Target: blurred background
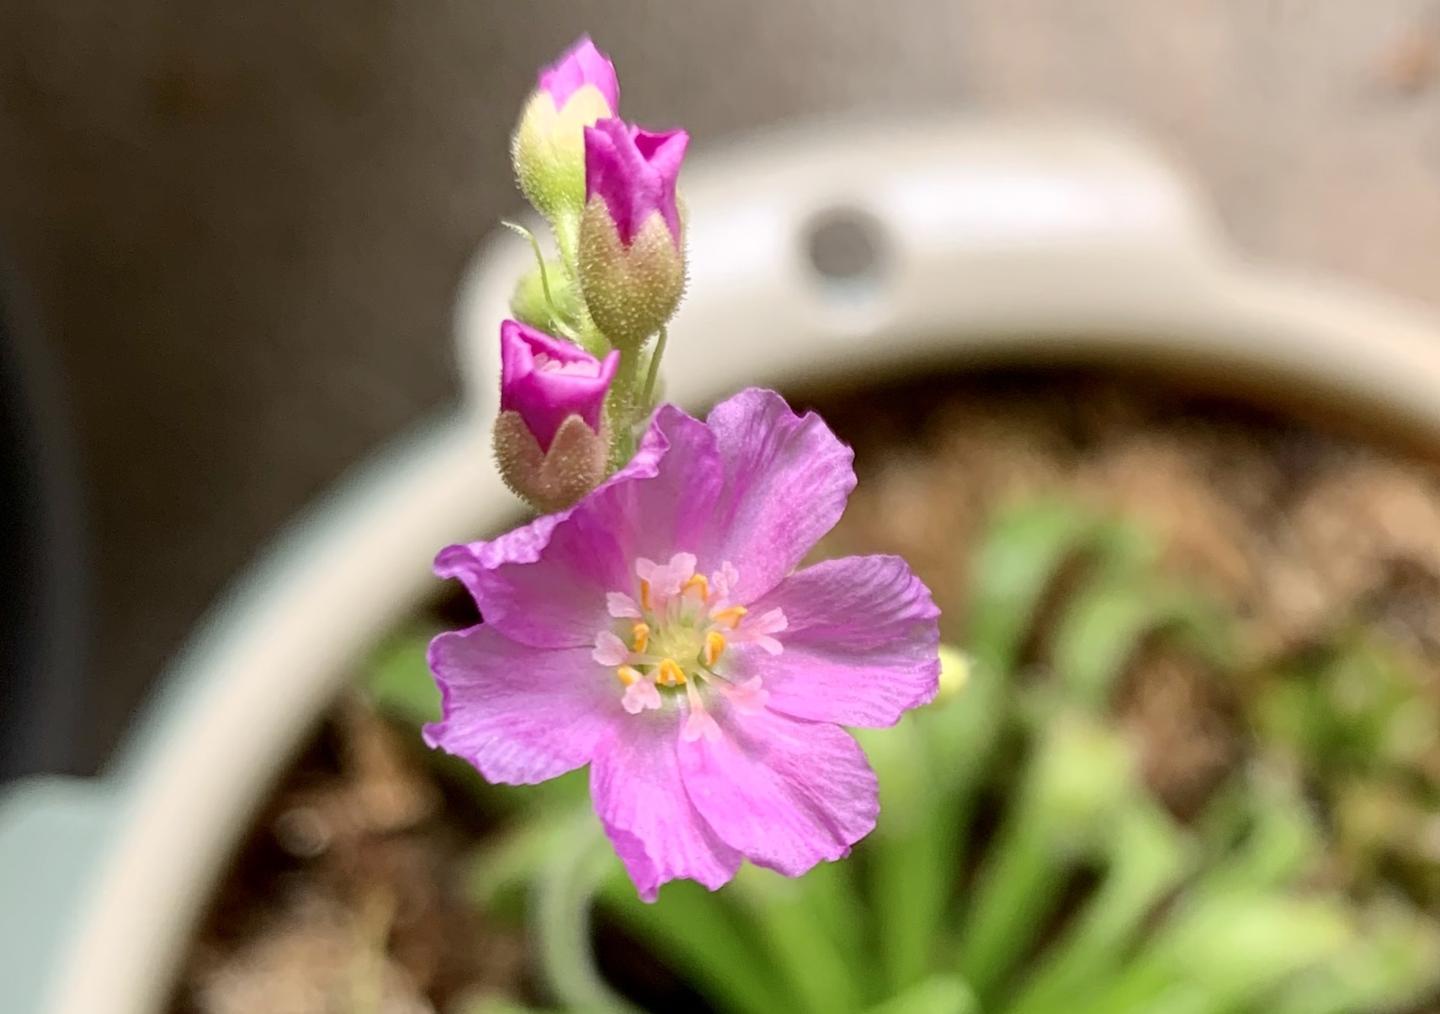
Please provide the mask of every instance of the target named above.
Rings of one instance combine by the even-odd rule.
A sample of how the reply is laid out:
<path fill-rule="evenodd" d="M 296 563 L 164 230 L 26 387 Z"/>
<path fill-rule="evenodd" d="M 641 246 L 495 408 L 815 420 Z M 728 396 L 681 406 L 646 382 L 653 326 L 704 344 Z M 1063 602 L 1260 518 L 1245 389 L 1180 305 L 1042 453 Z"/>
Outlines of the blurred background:
<path fill-rule="evenodd" d="M 11 330 L 6 376 L 24 378 L 25 398 L 6 387 L 7 410 L 28 436 L 13 454 L 31 501 L 47 505 L 45 529 L 22 529 L 24 510 L 6 511 L 12 549 L 41 545 L 48 556 L 8 565 L 7 574 L 50 572 L 43 588 L 15 581 L 4 605 L 15 624 L 48 622 L 35 655 L 75 723 L 28 751 L 23 764 L 91 770 L 109 751 L 146 688 L 214 597 L 295 512 L 383 442 L 455 401 L 451 304 L 461 272 L 480 239 L 517 205 L 506 156 L 507 134 L 536 67 L 588 29 L 620 66 L 627 115 L 654 125 L 685 124 L 703 153 L 738 133 L 803 116 L 938 111 L 1078 110 L 1134 124 L 1198 177 L 1241 250 L 1272 260 L 1340 273 L 1422 301 L 1440 302 L 1440 4 L 1423 0 L 1181 0 L 1173 3 L 939 0 L 677 3 L 334 2 L 253 4 L 10 0 L 0 11 L 0 253 Z"/>

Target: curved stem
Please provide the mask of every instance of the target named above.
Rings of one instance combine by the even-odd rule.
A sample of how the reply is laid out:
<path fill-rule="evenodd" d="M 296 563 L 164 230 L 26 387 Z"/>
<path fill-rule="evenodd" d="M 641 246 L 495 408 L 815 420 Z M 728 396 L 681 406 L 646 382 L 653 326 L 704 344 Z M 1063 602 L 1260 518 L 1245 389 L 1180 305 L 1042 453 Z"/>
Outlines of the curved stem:
<path fill-rule="evenodd" d="M 574 322 L 568 320 L 555 302 L 550 285 L 547 266 L 537 237 L 526 227 L 503 219 L 500 224 L 527 239 L 530 244 L 536 260 L 540 277 L 542 293 L 551 316 L 564 337 L 578 342 L 581 338 L 576 331 Z"/>
<path fill-rule="evenodd" d="M 658 334 L 656 345 L 651 357 L 643 394 L 639 404 L 644 409 L 648 409 L 652 405 L 653 394 L 658 375 L 660 362 L 665 350 L 668 333 L 667 329 L 662 326 Z"/>
<path fill-rule="evenodd" d="M 591 902 L 609 868 L 609 857 L 603 847 L 595 820 L 588 812 L 578 816 L 570 839 L 545 865 L 537 884 L 535 924 L 544 973 L 554 997 L 569 1009 L 594 1014 L 633 1014 L 635 1009 L 606 984 L 595 965 L 589 939 Z"/>

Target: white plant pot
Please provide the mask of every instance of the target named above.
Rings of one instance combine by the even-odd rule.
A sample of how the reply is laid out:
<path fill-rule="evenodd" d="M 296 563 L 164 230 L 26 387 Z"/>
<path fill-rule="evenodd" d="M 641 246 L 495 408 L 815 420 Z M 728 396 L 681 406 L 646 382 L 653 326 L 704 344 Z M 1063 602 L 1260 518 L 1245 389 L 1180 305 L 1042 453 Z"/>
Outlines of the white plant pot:
<path fill-rule="evenodd" d="M 686 172 L 692 290 L 673 328 L 665 365 L 670 399 L 698 407 L 740 387 L 872 378 L 956 362 L 1135 362 L 1203 372 L 1403 428 L 1433 451 L 1440 451 L 1440 321 L 1384 298 L 1243 263 L 1224 248 L 1207 211 L 1181 179 L 1122 134 L 1063 125 L 966 123 L 860 127 L 842 124 L 772 134 L 695 159 Z M 25 1014 L 140 1014 L 163 1006 L 196 923 L 261 801 L 370 646 L 437 590 L 428 566 L 438 547 L 495 529 L 518 512 L 489 465 L 489 426 L 496 402 L 496 333 L 513 281 L 531 258 L 525 244 L 503 233 L 479 255 L 461 293 L 457 325 L 468 396 L 461 412 L 392 447 L 306 513 L 213 613 L 169 671 L 155 700 L 104 777 L 95 780 L 35 779 L 10 788 L 0 815 L 0 1007 Z M 817 219 L 856 212 L 875 225 L 883 255 L 878 271 L 843 284 L 817 276 L 805 239 Z"/>

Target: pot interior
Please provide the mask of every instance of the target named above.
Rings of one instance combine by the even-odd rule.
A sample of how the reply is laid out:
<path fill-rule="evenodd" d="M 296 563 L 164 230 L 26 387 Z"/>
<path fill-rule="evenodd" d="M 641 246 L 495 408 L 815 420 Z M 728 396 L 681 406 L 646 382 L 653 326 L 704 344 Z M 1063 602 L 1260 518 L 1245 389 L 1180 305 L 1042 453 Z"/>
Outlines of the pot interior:
<path fill-rule="evenodd" d="M 814 407 L 855 450 L 859 488 L 819 556 L 896 552 L 908 559 L 941 604 L 943 637 L 971 655 L 969 683 L 934 707 L 956 713 L 943 742 L 972 736 L 952 755 L 901 756 L 918 727 L 864 737 L 882 782 L 882 824 L 849 860 L 792 883 L 760 875 L 711 895 L 674 884 L 649 908 L 612 883 L 599 892 L 591 934 L 593 957 L 610 987 L 647 1009 L 754 1009 L 759 997 L 820 1010 L 866 1008 L 927 977 L 962 975 L 990 1010 L 1070 1010 L 1057 963 L 1109 896 L 1136 853 L 1112 851 L 1114 839 L 1144 826 L 1184 846 L 1185 866 L 1159 877 L 1123 938 L 1092 960 L 1091 996 L 1121 996 L 1140 968 L 1192 990 L 1231 989 L 1234 1010 L 1289 1009 L 1357 960 L 1374 965 L 1365 939 L 1393 933 L 1427 961 L 1440 937 L 1440 845 L 1434 820 L 1440 789 L 1440 475 L 1430 458 L 1366 432 L 1363 413 L 1339 419 L 1298 401 L 1156 372 L 1050 368 L 979 370 L 788 394 L 796 407 Z M 544 1003 L 547 963 L 524 919 L 546 865 L 533 859 L 555 814 L 583 807 L 583 773 L 534 789 L 488 788 L 465 765 L 426 753 L 414 727 L 437 702 L 424 673 L 423 641 L 435 631 L 476 622 L 473 605 L 450 588 L 386 638 L 260 814 L 195 943 L 176 997 L 176 1010 L 304 1009 L 304 999 L 364 988 L 398 1010 L 455 1010 L 491 992 Z M 1123 752 L 1124 801 L 1064 797 L 1078 812 L 1059 822 L 1026 809 L 1048 751 L 1074 727 Z M 1198 973 L 1176 955 L 1189 912 L 1219 912 L 1224 877 L 1233 911 L 1257 920 L 1251 947 L 1317 955 L 1286 973 L 1245 978 L 1244 957 L 1217 946 Z M 770 943 L 726 984 L 714 976 L 713 956 L 673 935 L 707 911 Z M 995 564 L 996 547 L 1034 562 L 1048 531 L 1070 539 L 1026 595 L 1000 595 L 1011 569 Z M 1432 968 L 1393 963 L 1376 989 L 1417 1011 L 1440 997 Z M 945 814 L 938 851 L 905 853 L 906 823 Z M 788 956 L 778 942 L 787 917 L 820 944 Z M 1329 921 L 1343 942 L 1298 940 L 1293 927 Z M 951 784 L 935 757 L 951 756 L 974 776 Z M 1265 852 L 1287 827 L 1298 845 Z M 1009 858 L 1041 843 L 1022 868 Z"/>

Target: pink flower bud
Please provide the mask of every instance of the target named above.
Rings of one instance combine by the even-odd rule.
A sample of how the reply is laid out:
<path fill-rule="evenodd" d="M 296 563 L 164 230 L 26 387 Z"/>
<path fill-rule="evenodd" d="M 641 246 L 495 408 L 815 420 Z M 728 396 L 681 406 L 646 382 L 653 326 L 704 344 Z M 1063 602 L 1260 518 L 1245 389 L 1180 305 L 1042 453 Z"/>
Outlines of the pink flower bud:
<path fill-rule="evenodd" d="M 587 207 L 598 196 L 605 204 L 622 244 L 628 248 L 643 227 L 655 213 L 661 217 L 675 245 L 679 247 L 681 230 L 676 193 L 677 178 L 690 139 L 685 131 L 651 132 L 614 118 L 600 120 L 584 130 Z"/>
<path fill-rule="evenodd" d="M 576 346 L 513 320 L 502 322 L 500 336 L 502 360 L 500 407 L 502 411 L 513 410 L 519 414 L 543 451 L 548 450 L 562 423 L 571 415 L 578 416 L 594 433 L 599 431 L 605 398 L 618 366 L 619 352 L 610 352 L 602 362 Z"/>
<path fill-rule="evenodd" d="M 577 347 L 510 319 L 501 326 L 502 373 L 501 380 L 501 410 L 494 430 L 494 448 L 502 476 L 515 492 L 543 511 L 550 512 L 570 506 L 606 478 L 609 449 L 603 421 L 604 402 L 621 354 L 613 351 L 600 361 Z"/>
<path fill-rule="evenodd" d="M 595 47 L 587 36 L 582 36 L 557 62 L 541 70 L 537 88 L 524 109 L 512 141 L 512 158 L 520 187 L 537 210 L 553 220 L 574 220 L 584 205 L 584 147 L 582 130 L 599 119 L 617 115 L 620 91 L 614 68 L 607 56 Z"/>
<path fill-rule="evenodd" d="M 605 100 L 613 115 L 619 109 L 619 87 L 615 70 L 609 58 L 594 45 L 588 35 L 582 35 L 555 63 L 542 69 L 538 76 L 538 88 L 549 94 L 557 111 L 563 111 L 573 95 L 587 85 L 593 86 Z"/>
<path fill-rule="evenodd" d="M 677 179 L 689 140 L 684 130 L 654 133 L 609 117 L 585 129 L 586 203 L 580 226 L 578 272 L 586 304 L 596 325 L 612 342 L 623 347 L 636 347 L 667 322 L 678 304 L 686 280 L 682 226 L 676 191 Z"/>

